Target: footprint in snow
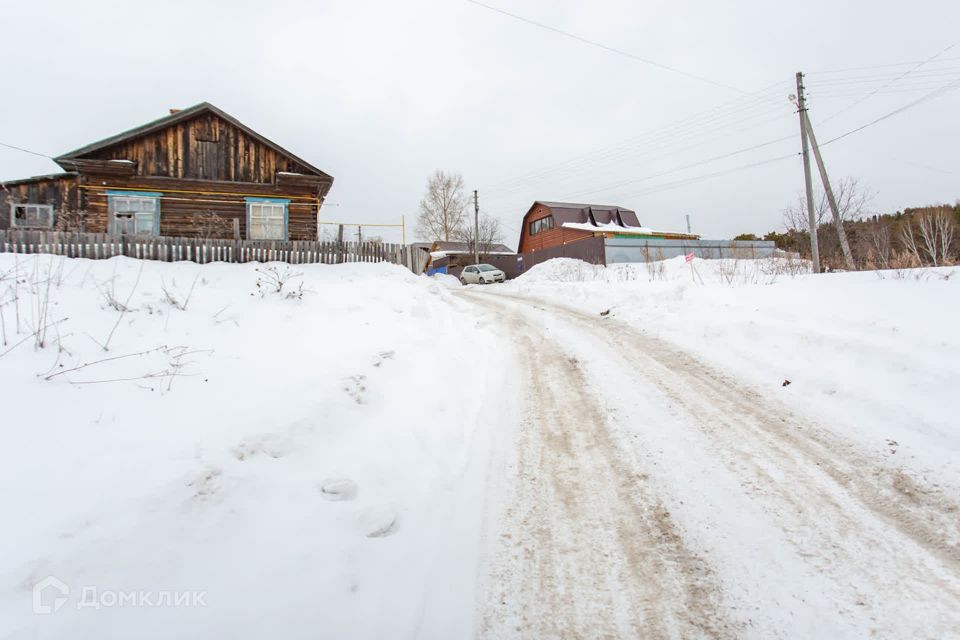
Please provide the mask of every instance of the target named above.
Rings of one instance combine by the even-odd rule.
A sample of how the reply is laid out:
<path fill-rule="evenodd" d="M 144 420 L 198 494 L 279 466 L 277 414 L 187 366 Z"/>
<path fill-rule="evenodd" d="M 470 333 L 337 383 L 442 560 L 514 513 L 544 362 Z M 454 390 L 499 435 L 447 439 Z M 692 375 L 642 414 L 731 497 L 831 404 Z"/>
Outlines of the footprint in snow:
<path fill-rule="evenodd" d="M 394 509 L 384 506 L 376 506 L 366 508 L 359 513 L 356 518 L 357 525 L 362 533 L 369 538 L 381 538 L 390 536 L 397 532 L 399 524 L 398 519 L 398 515 Z"/>
<path fill-rule="evenodd" d="M 362 375 L 356 375 L 354 376 L 350 376 L 344 379 L 342 385 L 342 389 L 350 396 L 354 399 L 357 404 L 365 404 L 364 393 L 366 390 L 366 376 Z"/>
<path fill-rule="evenodd" d="M 199 500 L 204 500 L 220 491 L 221 487 L 220 483 L 221 469 L 213 466 L 209 466 L 186 485 L 192 488 L 194 492 L 193 498 Z"/>
<path fill-rule="evenodd" d="M 356 483 L 351 480 L 343 478 L 332 478 L 324 481 L 321 485 L 321 495 L 326 499 L 332 501 L 341 501 L 352 500 L 356 497 L 358 490 Z"/>
<path fill-rule="evenodd" d="M 231 452 L 236 459 L 241 462 L 260 454 L 266 455 L 274 459 L 278 459 L 284 457 L 289 451 L 289 444 L 272 437 L 266 437 L 258 440 L 244 441 L 232 448 Z"/>
<path fill-rule="evenodd" d="M 395 354 L 395 350 L 387 350 L 379 353 L 374 359 L 371 365 L 375 367 L 380 367 L 382 363 L 386 360 L 394 358 Z"/>

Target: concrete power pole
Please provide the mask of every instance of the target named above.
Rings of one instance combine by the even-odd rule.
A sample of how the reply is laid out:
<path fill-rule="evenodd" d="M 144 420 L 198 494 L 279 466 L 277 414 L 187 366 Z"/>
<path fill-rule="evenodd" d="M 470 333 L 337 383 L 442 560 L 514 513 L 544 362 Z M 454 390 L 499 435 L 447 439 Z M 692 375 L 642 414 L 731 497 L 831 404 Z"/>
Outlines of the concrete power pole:
<path fill-rule="evenodd" d="M 814 273 L 820 273 L 821 270 L 817 232 L 817 222 L 814 210 L 812 181 L 807 130 L 806 107 L 802 72 L 797 72 L 796 76 L 797 94 L 797 100 L 802 142 L 802 154 L 805 184 L 805 191 L 811 247 L 812 264 Z"/>
<path fill-rule="evenodd" d="M 823 185 L 833 217 L 838 234 L 841 247 L 847 268 L 852 271 L 857 269 L 854 262 L 836 200 L 830 184 L 827 172 L 823 161 L 808 114 L 805 111 L 803 115 L 808 133 Z"/>
<path fill-rule="evenodd" d="M 474 242 L 474 250 L 475 264 L 479 263 L 479 229 L 478 218 L 479 214 L 478 191 L 474 190 L 475 227 Z"/>

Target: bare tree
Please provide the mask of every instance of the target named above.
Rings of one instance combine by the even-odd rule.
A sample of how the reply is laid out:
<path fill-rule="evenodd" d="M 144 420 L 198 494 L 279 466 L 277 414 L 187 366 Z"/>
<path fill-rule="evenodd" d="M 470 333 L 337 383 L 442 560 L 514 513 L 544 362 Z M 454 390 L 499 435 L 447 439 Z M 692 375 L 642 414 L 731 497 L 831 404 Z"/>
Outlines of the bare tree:
<path fill-rule="evenodd" d="M 438 170 L 429 178 L 426 196 L 420 201 L 417 225 L 419 235 L 425 239 L 448 241 L 459 236 L 465 221 L 466 198 L 464 192 L 464 181 L 460 174 Z"/>
<path fill-rule="evenodd" d="M 840 180 L 834 189 L 841 220 L 845 222 L 855 220 L 862 216 L 867 205 L 872 198 L 872 194 L 861 184 L 859 178 L 847 177 Z M 801 190 L 797 195 L 797 202 L 783 210 L 783 219 L 787 230 L 805 230 L 809 227 L 805 193 Z M 821 188 L 815 196 L 814 210 L 818 227 L 828 221 L 828 217 L 832 215 L 826 194 Z"/>
<path fill-rule="evenodd" d="M 890 228 L 889 224 L 883 219 L 878 219 L 870 224 L 868 234 L 869 238 L 870 248 L 881 268 L 889 268 L 892 254 L 892 242 Z"/>
<path fill-rule="evenodd" d="M 477 252 L 481 255 L 489 254 L 494 246 L 503 242 L 503 235 L 499 219 L 485 214 L 481 214 L 478 220 L 478 232 L 479 244 Z M 473 225 L 466 224 L 461 227 L 458 236 L 459 240 L 468 244 L 468 247 L 471 254 L 475 253 L 475 234 Z"/>
<path fill-rule="evenodd" d="M 841 224 L 856 220 L 862 217 L 867 206 L 873 195 L 863 186 L 857 178 L 847 177 L 842 179 L 835 185 L 834 190 Z M 829 233 L 832 214 L 826 193 L 822 189 L 815 195 L 814 210 L 821 256 L 826 260 L 839 257 L 841 252 L 845 252 L 839 233 L 835 234 Z M 798 193 L 796 202 L 783 210 L 783 219 L 787 230 L 807 231 L 809 225 L 805 195 L 802 191 Z"/>
<path fill-rule="evenodd" d="M 901 228 L 901 241 L 907 253 L 918 265 L 923 263 L 919 250 L 919 247 L 914 233 L 912 221 L 908 220 Z"/>
<path fill-rule="evenodd" d="M 922 241 L 921 246 L 933 266 L 939 266 L 950 262 L 949 252 L 953 241 L 955 226 L 952 217 L 945 207 L 938 207 L 934 209 L 923 211 L 917 214 L 917 223 Z"/>

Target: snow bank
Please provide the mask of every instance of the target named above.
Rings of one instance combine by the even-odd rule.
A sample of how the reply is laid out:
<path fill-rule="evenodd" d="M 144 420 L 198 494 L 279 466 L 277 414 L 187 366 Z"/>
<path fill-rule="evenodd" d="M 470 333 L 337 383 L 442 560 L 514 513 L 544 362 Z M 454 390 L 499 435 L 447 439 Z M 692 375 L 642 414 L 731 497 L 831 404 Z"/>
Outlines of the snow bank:
<path fill-rule="evenodd" d="M 443 286 L 449 289 L 457 289 L 462 286 L 458 278 L 452 275 L 441 273 L 437 273 L 430 277 Z"/>
<path fill-rule="evenodd" d="M 960 398 L 954 388 L 960 373 L 960 269 L 953 268 L 809 275 L 807 264 L 783 259 L 747 260 L 694 260 L 692 267 L 681 258 L 660 262 L 600 267 L 569 259 L 548 260 L 497 290 L 508 293 L 512 291 L 597 314 L 610 309 L 610 317 L 685 348 L 718 367 L 733 372 L 846 437 L 858 438 L 866 447 L 937 481 L 960 487 Z"/>
<path fill-rule="evenodd" d="M 794 276 L 810 272 L 810 264 L 805 261 L 777 258 L 754 260 L 725 259 L 721 260 L 705 260 L 697 258 L 692 263 L 687 263 L 683 255 L 669 260 L 646 263 L 620 263 L 608 266 L 594 265 L 574 258 L 557 258 L 535 265 L 516 279 L 525 284 L 541 282 L 604 282 L 609 283 L 645 280 L 649 282 L 698 282 L 705 284 L 709 279 L 729 285 L 771 283 L 781 276 Z"/>
<path fill-rule="evenodd" d="M 388 264 L 285 266 L 141 262 L 123 258 L 97 261 L 3 254 L 0 258 L 2 432 L 0 452 L 0 637 L 283 637 L 382 638 L 443 631 L 452 638 L 472 632 L 473 591 L 483 497 L 486 428 L 497 418 L 488 411 L 481 420 L 480 393 L 454 395 L 457 388 L 480 390 L 497 383 L 482 374 L 489 368 L 504 369 L 495 336 L 452 302 L 444 284 Z M 54 614 L 32 613 L 32 586 L 50 575 L 69 586 L 66 604 Z M 197 606 L 159 606 L 160 593 L 203 593 Z M 453 352 L 477 365 L 457 370 L 457 386 L 434 372 L 451 369 Z M 112 606 L 119 593 L 147 596 L 135 606 Z M 86 588 L 95 589 L 103 607 L 79 607 Z"/>

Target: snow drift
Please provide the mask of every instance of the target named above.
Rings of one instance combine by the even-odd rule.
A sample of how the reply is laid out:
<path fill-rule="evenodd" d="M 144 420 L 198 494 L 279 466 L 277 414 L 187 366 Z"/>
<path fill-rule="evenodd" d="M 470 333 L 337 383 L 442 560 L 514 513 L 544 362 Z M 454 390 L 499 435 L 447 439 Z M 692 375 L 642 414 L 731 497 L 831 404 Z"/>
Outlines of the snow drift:
<path fill-rule="evenodd" d="M 451 402 L 433 380 L 455 353 L 478 366 L 457 371 L 463 385 L 482 392 L 491 383 L 483 372 L 498 366 L 504 350 L 490 347 L 498 339 L 460 310 L 442 284 L 391 265 L 291 266 L 140 262 L 124 258 L 96 261 L 4 254 L 0 256 L 0 296 L 4 336 L 0 354 L 4 445 L 0 450 L 0 636 L 27 637 L 387 637 L 440 628 L 452 636 L 469 636 L 485 472 L 482 449 L 491 411 L 480 406 L 481 392 Z M 69 586 L 66 604 L 54 614 L 37 616 L 31 609 L 31 588 L 50 575 Z M 198 606 L 156 606 L 162 594 L 203 593 Z M 87 587 L 102 595 L 101 607 L 79 607 Z M 135 606 L 116 606 L 116 595 L 150 593 Z"/>

